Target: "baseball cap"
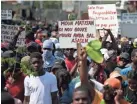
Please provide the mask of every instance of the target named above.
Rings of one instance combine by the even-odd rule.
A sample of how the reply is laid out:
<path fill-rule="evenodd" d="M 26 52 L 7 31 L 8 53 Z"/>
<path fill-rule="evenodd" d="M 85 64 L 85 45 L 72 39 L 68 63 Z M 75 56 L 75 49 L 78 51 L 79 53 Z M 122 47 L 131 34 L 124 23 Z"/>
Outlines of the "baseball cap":
<path fill-rule="evenodd" d="M 124 52 L 120 54 L 120 58 L 125 58 L 123 59 L 129 60 L 130 57 L 128 53 L 126 52 Z"/>

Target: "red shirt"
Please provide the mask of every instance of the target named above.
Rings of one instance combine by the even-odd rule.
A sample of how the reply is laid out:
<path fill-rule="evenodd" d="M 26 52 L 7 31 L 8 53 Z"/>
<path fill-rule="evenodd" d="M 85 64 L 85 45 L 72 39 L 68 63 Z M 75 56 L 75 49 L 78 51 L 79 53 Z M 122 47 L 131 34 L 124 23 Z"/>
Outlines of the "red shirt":
<path fill-rule="evenodd" d="M 75 64 L 75 62 L 76 64 L 75 59 L 74 60 L 70 60 L 67 58 L 66 57 L 65 61 L 68 71 L 72 71 L 71 70 Z"/>
<path fill-rule="evenodd" d="M 6 86 L 8 90 L 8 91 L 12 96 L 21 100 L 22 102 L 24 99 L 24 83 L 25 75 L 21 74 L 21 76 L 17 79 L 19 80 L 16 80 L 12 85 L 7 79 L 6 84 Z"/>
<path fill-rule="evenodd" d="M 35 42 L 41 46 L 44 44 L 38 39 L 35 39 Z"/>

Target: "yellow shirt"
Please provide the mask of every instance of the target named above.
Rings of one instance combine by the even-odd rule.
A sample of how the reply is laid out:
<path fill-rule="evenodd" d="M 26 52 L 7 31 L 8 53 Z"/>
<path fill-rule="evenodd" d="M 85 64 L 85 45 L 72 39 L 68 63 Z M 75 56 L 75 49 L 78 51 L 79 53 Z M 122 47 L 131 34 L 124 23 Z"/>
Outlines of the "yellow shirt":
<path fill-rule="evenodd" d="M 95 91 L 95 96 L 93 101 L 92 104 L 100 104 L 102 99 L 103 99 L 103 94 L 100 92 L 96 90 Z"/>

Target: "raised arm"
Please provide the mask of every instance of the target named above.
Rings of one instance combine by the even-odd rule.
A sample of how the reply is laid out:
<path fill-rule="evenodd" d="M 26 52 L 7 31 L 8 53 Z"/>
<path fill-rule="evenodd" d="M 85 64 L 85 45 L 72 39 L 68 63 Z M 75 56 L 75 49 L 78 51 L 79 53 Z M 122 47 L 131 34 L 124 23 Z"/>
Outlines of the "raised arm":
<path fill-rule="evenodd" d="M 15 46 L 16 46 L 17 40 L 19 36 L 24 29 L 23 29 L 21 26 L 18 30 L 17 34 L 12 38 L 14 39 L 9 42 L 9 49 L 14 50 Z"/>
<path fill-rule="evenodd" d="M 88 76 L 87 63 L 87 56 L 85 48 L 82 48 L 79 56 L 79 65 L 78 65 L 80 76 L 81 84 L 85 84 L 88 85 L 89 84 L 88 81 Z"/>
<path fill-rule="evenodd" d="M 108 37 L 108 32 L 107 35 L 106 33 L 102 39 L 102 48 L 105 48 L 105 44 Z"/>
<path fill-rule="evenodd" d="M 80 75 L 81 85 L 85 85 L 86 86 L 90 89 L 91 97 L 92 95 L 91 99 L 93 102 L 93 104 L 95 104 L 94 102 L 95 92 L 93 85 L 88 81 L 88 76 L 87 63 L 87 56 L 85 48 L 82 48 L 80 53 L 79 62 L 79 71 Z M 99 103 L 95 103 L 97 104 Z"/>
<path fill-rule="evenodd" d="M 109 34 L 112 41 L 112 47 L 115 51 L 116 49 L 117 51 L 118 47 L 115 37 L 114 39 L 114 36 L 111 31 L 110 29 L 106 30 L 108 31 L 108 35 Z"/>

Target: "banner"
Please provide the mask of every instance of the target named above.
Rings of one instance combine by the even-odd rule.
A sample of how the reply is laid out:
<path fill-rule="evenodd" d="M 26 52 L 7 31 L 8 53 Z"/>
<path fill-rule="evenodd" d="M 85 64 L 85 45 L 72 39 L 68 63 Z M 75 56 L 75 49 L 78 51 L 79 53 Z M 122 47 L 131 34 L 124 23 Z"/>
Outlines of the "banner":
<path fill-rule="evenodd" d="M 3 42 L 7 42 L 12 41 L 13 37 L 15 36 L 13 35 L 16 35 L 18 31 L 18 26 L 10 25 L 6 25 L 2 24 L 1 27 L 1 41 Z M 17 46 L 24 46 L 25 44 L 25 31 L 21 32 L 21 33 L 18 38 L 16 45 Z"/>
<path fill-rule="evenodd" d="M 63 48 L 76 48 L 77 44 L 76 46 L 76 43 L 82 43 L 83 47 L 84 46 L 90 41 L 94 39 L 96 39 L 96 33 L 95 22 L 92 20 L 77 20 L 73 21 L 59 21 L 58 26 L 59 24 L 59 37 L 60 47 Z"/>
<path fill-rule="evenodd" d="M 137 13 L 123 13 L 122 16 L 122 21 L 127 21 L 127 22 L 131 21 L 133 23 L 137 23 Z"/>
<path fill-rule="evenodd" d="M 89 19 L 92 19 L 90 20 L 95 19 L 96 21 L 96 29 L 103 29 L 103 28 L 107 29 L 111 29 L 112 32 L 115 37 L 117 37 L 118 30 L 118 26 L 117 13 L 115 4 L 104 4 L 100 5 L 88 5 L 88 11 Z"/>
<path fill-rule="evenodd" d="M 12 18 L 12 10 L 1 10 L 1 19 L 4 20 L 11 20 Z"/>

